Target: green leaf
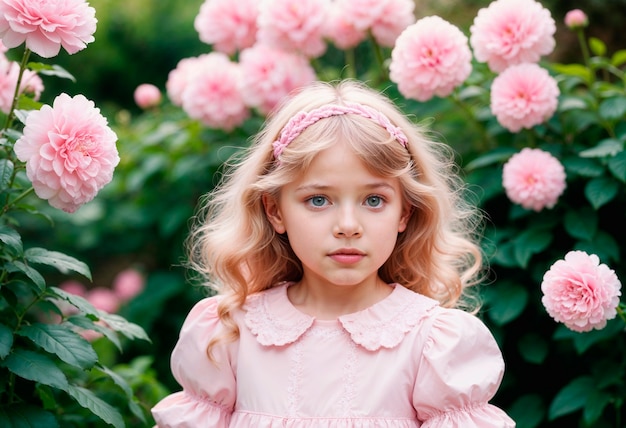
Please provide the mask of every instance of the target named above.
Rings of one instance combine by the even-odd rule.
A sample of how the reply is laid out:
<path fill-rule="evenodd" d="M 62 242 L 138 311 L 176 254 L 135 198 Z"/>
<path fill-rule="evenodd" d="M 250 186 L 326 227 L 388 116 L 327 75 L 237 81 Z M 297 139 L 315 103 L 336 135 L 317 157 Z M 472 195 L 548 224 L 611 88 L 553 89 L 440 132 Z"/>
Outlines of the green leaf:
<path fill-rule="evenodd" d="M 130 408 L 134 415 L 146 423 L 145 416 L 141 409 L 134 400 L 134 395 L 132 389 L 126 380 L 120 375 L 114 371 L 105 366 L 99 365 L 98 364 L 97 368 L 110 377 L 116 385 L 117 385 L 123 390 L 125 394 Z"/>
<path fill-rule="evenodd" d="M 14 166 L 13 162 L 9 159 L 0 159 L 0 191 L 3 191 L 9 188 L 14 171 Z"/>
<path fill-rule="evenodd" d="M 605 139 L 601 141 L 594 147 L 580 152 L 579 155 L 584 158 L 594 158 L 610 156 L 614 156 L 620 152 L 624 150 L 624 144 L 620 140 L 614 139 Z"/>
<path fill-rule="evenodd" d="M 508 410 L 509 415 L 516 421 L 516 428 L 537 428 L 543 420 L 545 412 L 545 406 L 542 397 L 537 394 L 527 394 L 518 398 Z"/>
<path fill-rule="evenodd" d="M 73 331 L 63 325 L 59 325 L 38 323 L 24 326 L 16 333 L 28 338 L 46 351 L 56 355 L 63 361 L 73 366 L 79 367 L 83 369 L 89 369 L 93 367 L 98 360 L 98 356 L 89 342 Z"/>
<path fill-rule="evenodd" d="M 72 82 L 76 82 L 74 76 L 62 67 L 56 64 L 52 65 L 36 62 L 30 62 L 27 67 L 31 70 L 36 72 L 40 74 L 54 76 L 71 80 Z"/>
<path fill-rule="evenodd" d="M 548 354 L 548 344 L 544 338 L 538 334 L 534 333 L 528 333 L 521 337 L 518 343 L 518 351 L 525 361 L 535 364 L 539 364 L 543 363 Z"/>
<path fill-rule="evenodd" d="M 596 211 L 588 207 L 584 207 L 578 210 L 571 210 L 567 211 L 564 217 L 564 227 L 568 234 L 572 237 L 586 241 L 591 241 L 595 235 L 598 229 L 598 217 Z"/>
<path fill-rule="evenodd" d="M 565 112 L 570 110 L 574 110 L 585 109 L 589 108 L 588 103 L 583 99 L 579 97 L 569 96 L 564 96 L 559 100 L 558 111 L 561 112 Z"/>
<path fill-rule="evenodd" d="M 513 155 L 518 151 L 512 148 L 498 148 L 488 152 L 488 153 L 477 158 L 468 163 L 465 167 L 466 170 L 470 171 L 474 169 L 481 168 L 490 165 L 503 162 L 509 159 Z"/>
<path fill-rule="evenodd" d="M 604 167 L 596 160 L 592 158 L 571 157 L 563 160 L 563 164 L 566 170 L 568 176 L 574 174 L 579 175 L 583 177 L 598 177 L 604 173 Z"/>
<path fill-rule="evenodd" d="M 626 182 L 626 151 L 622 151 L 611 158 L 608 163 L 608 167 L 610 171 L 613 175 L 615 177 L 622 182 Z"/>
<path fill-rule="evenodd" d="M 598 420 L 602 414 L 606 406 L 613 401 L 611 395 L 604 391 L 594 390 L 589 394 L 585 407 L 584 405 L 583 416 L 585 421 L 588 426 L 593 426 L 594 422 Z"/>
<path fill-rule="evenodd" d="M 584 192 L 587 199 L 596 210 L 607 203 L 614 199 L 618 193 L 620 186 L 618 181 L 609 177 L 598 177 L 590 180 L 585 187 Z"/>
<path fill-rule="evenodd" d="M 514 239 L 515 251 L 515 256 L 520 267 L 527 267 L 529 260 L 533 255 L 542 251 L 548 247 L 552 241 L 553 236 L 550 232 L 544 228 L 536 228 L 534 229 L 529 229 L 523 232 L 517 237 Z"/>
<path fill-rule="evenodd" d="M 591 242 L 585 241 L 577 242 L 573 249 L 585 251 L 589 254 L 596 254 L 602 260 L 612 260 L 616 262 L 620 262 L 620 248 L 614 236 L 600 229 Z"/>
<path fill-rule="evenodd" d="M 9 354 L 11 349 L 13 345 L 13 331 L 4 324 L 0 324 L 0 359 L 4 359 Z"/>
<path fill-rule="evenodd" d="M 613 97 L 606 99 L 601 102 L 598 110 L 600 117 L 606 120 L 613 121 L 621 119 L 626 113 L 626 97 L 622 96 L 617 97 Z"/>
<path fill-rule="evenodd" d="M 506 281 L 497 285 L 487 287 L 484 291 L 484 295 L 485 303 L 487 307 L 486 314 L 495 324 L 500 326 L 512 321 L 518 317 L 522 313 L 526 306 L 528 301 L 528 293 L 525 288 L 517 284 Z"/>
<path fill-rule="evenodd" d="M 29 266 L 18 260 L 12 261 L 14 262 L 7 263 L 6 268 L 8 272 L 20 272 L 27 276 L 37 288 L 38 292 L 42 292 L 45 288 L 46 284 L 45 279 L 37 270 Z"/>
<path fill-rule="evenodd" d="M 592 74 L 590 70 L 586 67 L 580 64 L 552 64 L 551 67 L 556 73 L 571 76 L 578 77 L 582 79 L 586 82 L 590 82 L 592 79 Z"/>
<path fill-rule="evenodd" d="M 591 391 L 595 390 L 595 386 L 592 378 L 587 376 L 576 378 L 558 392 L 551 404 L 548 412 L 549 420 L 553 420 L 561 416 L 574 412 L 583 408 Z"/>
<path fill-rule="evenodd" d="M 0 242 L 1 242 L 18 255 L 21 255 L 23 252 L 23 247 L 21 237 L 19 233 L 14 229 L 8 226 L 4 225 L 0 225 Z"/>
<path fill-rule="evenodd" d="M 40 407 L 28 404 L 12 404 L 12 405 L 0 407 L 0 427 L 5 428 L 58 428 L 59 424 L 53 414 L 45 410 Z"/>
<path fill-rule="evenodd" d="M 67 393 L 73 398 L 83 407 L 87 409 L 107 423 L 114 426 L 116 428 L 124 428 L 125 426 L 124 421 L 120 413 L 113 407 L 95 395 L 94 393 L 87 389 L 79 386 L 72 385 L 68 385 Z"/>
<path fill-rule="evenodd" d="M 80 296 L 70 293 L 56 287 L 49 287 L 48 290 L 52 296 L 65 300 L 78 309 L 81 313 L 86 314 L 91 316 L 95 319 L 99 319 L 99 310 L 94 307 L 91 303 L 84 298 Z"/>
<path fill-rule="evenodd" d="M 138 325 L 130 322 L 121 316 L 116 314 L 111 314 L 103 312 L 100 312 L 100 319 L 106 323 L 110 328 L 118 332 L 131 339 L 142 339 L 150 342 L 151 340 L 143 329 Z"/>
<path fill-rule="evenodd" d="M 18 376 L 32 381 L 41 383 L 62 390 L 67 390 L 68 384 L 67 378 L 61 369 L 49 358 L 42 354 L 19 348 L 17 348 L 5 359 L 2 365 Z"/>
<path fill-rule="evenodd" d="M 92 330 L 101 334 L 113 343 L 121 353 L 123 350 L 123 348 L 117 333 L 104 325 L 98 324 L 89 318 L 84 316 L 79 316 L 73 315 L 67 318 L 68 322 L 84 330 Z"/>
<path fill-rule="evenodd" d="M 29 262 L 34 263 L 42 264 L 54 267 L 62 273 L 66 274 L 72 271 L 80 274 L 91 280 L 91 273 L 89 267 L 84 263 L 72 257 L 62 253 L 54 251 L 50 251 L 42 248 L 31 248 L 25 251 L 25 257 Z"/>
<path fill-rule="evenodd" d="M 611 59 L 611 65 L 616 66 L 614 67 L 619 67 L 625 63 L 626 63 L 626 50 L 618 50 L 618 51 L 614 53 Z"/>
<path fill-rule="evenodd" d="M 595 37 L 590 37 L 589 40 L 589 47 L 592 53 L 597 56 L 604 56 L 606 53 L 606 49 L 607 51 L 606 45 L 602 40 Z"/>

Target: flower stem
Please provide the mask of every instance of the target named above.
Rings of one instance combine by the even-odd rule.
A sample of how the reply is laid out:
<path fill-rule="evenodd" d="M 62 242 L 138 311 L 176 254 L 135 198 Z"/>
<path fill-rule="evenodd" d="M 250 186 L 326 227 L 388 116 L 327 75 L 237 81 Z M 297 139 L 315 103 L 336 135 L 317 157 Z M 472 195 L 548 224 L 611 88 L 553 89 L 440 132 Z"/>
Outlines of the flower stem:
<path fill-rule="evenodd" d="M 384 82 L 388 80 L 388 74 L 384 62 L 384 58 L 381 46 L 377 42 L 373 36 L 370 31 L 369 37 L 371 42 L 373 46 L 374 54 L 380 71 L 379 78 L 379 83 Z"/>
<path fill-rule="evenodd" d="M 6 203 L 3 208 L 2 210 L 2 214 L 4 214 L 7 212 L 16 205 L 16 204 L 27 196 L 34 191 L 34 189 L 31 185 L 31 187 L 25 190 L 12 201 Z"/>
<path fill-rule="evenodd" d="M 9 129 L 12 125 L 14 117 L 14 112 L 16 107 L 20 92 L 20 88 L 24 72 L 28 63 L 31 51 L 27 48 L 25 48 L 20 65 L 18 77 L 10 109 L 6 119 L 5 125 L 3 129 L 3 133 Z"/>
<path fill-rule="evenodd" d="M 356 68 L 355 53 L 354 48 L 344 49 L 346 69 L 346 74 L 347 78 L 356 78 L 357 73 Z"/>

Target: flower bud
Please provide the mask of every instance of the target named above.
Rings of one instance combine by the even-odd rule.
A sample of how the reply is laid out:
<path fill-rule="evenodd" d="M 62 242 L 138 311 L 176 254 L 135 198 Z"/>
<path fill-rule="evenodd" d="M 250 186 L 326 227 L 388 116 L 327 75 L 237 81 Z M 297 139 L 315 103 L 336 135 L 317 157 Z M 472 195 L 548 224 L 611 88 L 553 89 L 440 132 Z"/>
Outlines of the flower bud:
<path fill-rule="evenodd" d="M 156 107 L 161 101 L 161 93 L 159 89 L 155 86 L 151 84 L 145 83 L 139 85 L 135 90 L 134 95 L 134 99 L 136 103 L 140 108 L 145 109 Z"/>
<path fill-rule="evenodd" d="M 578 9 L 573 9 L 568 12 L 565 16 L 564 21 L 567 27 L 573 30 L 584 28 L 588 26 L 588 18 L 586 14 L 582 10 Z"/>

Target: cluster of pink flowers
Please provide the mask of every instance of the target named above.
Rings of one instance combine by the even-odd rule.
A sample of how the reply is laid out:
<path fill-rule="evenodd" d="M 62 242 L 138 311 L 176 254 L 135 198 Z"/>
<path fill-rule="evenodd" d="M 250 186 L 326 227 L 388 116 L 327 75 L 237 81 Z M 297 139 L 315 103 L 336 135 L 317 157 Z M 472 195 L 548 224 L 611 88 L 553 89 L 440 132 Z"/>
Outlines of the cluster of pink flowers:
<path fill-rule="evenodd" d="M 48 201 L 50 205 L 70 213 L 92 199 L 102 187 L 111 181 L 114 169 L 120 161 L 116 146 L 117 136 L 109 127 L 106 119 L 95 106 L 93 102 L 80 95 L 72 97 L 66 94 L 62 94 L 55 98 L 53 106 L 44 105 L 40 110 L 30 112 L 25 122 L 23 134 L 14 145 L 15 154 L 19 160 L 26 163 L 26 171 L 37 195 L 41 198 Z"/>
<path fill-rule="evenodd" d="M 59 288 L 67 292 L 84 298 L 97 309 L 109 313 L 115 313 L 125 304 L 140 294 L 145 289 L 145 277 L 141 272 L 133 268 L 129 268 L 119 272 L 114 278 L 111 287 L 98 286 L 88 290 L 82 283 L 74 280 L 70 280 L 60 284 Z M 69 315 L 75 312 L 77 309 L 68 303 L 61 302 L 57 302 L 64 315 Z M 80 333 L 87 339 L 92 340 L 100 336 L 96 331 L 84 331 Z"/>
<path fill-rule="evenodd" d="M 563 165 L 553 156 L 549 153 L 539 149 L 524 148 L 518 153 L 512 156 L 504 166 L 502 178 L 505 191 L 511 201 L 520 205 L 527 209 L 531 209 L 538 212 L 546 208 L 552 208 L 556 203 L 566 187 L 566 175 Z"/>
<path fill-rule="evenodd" d="M 0 110 L 6 114 L 8 114 L 13 103 L 20 67 L 19 63 L 9 60 L 4 54 L 0 52 Z M 27 94 L 36 100 L 39 100 L 40 96 L 44 89 L 43 81 L 36 72 L 29 70 L 24 70 L 18 95 L 23 94 Z M 0 42 L 3 53 L 7 49 Z"/>
<path fill-rule="evenodd" d="M 0 37 L 9 49 L 25 43 L 27 48 L 44 58 L 49 58 L 57 55 L 62 46 L 69 54 L 73 54 L 85 48 L 87 44 L 93 42 L 97 21 L 95 17 L 95 9 L 89 6 L 85 0 L 44 1 L 20 0 L 6 0 L 0 2 Z"/>
<path fill-rule="evenodd" d="M 581 251 L 571 251 L 565 255 L 565 258 L 554 263 L 544 275 L 541 287 L 543 294 L 542 302 L 549 315 L 557 321 L 562 323 L 573 331 L 582 332 L 604 328 L 608 320 L 615 318 L 621 295 L 621 283 L 613 270 L 606 265 L 600 263 L 598 256 Z"/>

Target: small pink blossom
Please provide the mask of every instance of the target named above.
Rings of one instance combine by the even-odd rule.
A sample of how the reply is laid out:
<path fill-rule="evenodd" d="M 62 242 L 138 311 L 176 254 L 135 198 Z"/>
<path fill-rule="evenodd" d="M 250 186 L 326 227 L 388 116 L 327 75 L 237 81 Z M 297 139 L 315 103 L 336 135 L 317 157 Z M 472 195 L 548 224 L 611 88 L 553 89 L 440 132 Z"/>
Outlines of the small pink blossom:
<path fill-rule="evenodd" d="M 87 2 L 82 0 L 45 1 L 41 0 L 5 0 L 0 2 L 0 36 L 5 46 L 11 49 L 25 42 L 27 48 L 44 58 L 49 58 L 57 55 L 62 47 L 71 55 L 85 48 L 88 43 L 93 42 L 97 21 L 95 17 L 95 9 L 89 6 Z"/>
<path fill-rule="evenodd" d="M 113 284 L 113 290 L 115 294 L 121 302 L 127 302 L 142 292 L 145 286 L 145 279 L 143 274 L 135 269 L 129 268 L 118 273 L 114 279 Z"/>
<path fill-rule="evenodd" d="M 145 83 L 137 86 L 134 92 L 133 96 L 136 103 L 139 107 L 143 109 L 147 109 L 158 106 L 161 101 L 162 96 L 160 90 L 156 86 L 152 84 Z"/>
<path fill-rule="evenodd" d="M 349 11 L 344 10 L 344 5 L 349 5 L 350 2 L 343 0 L 339 0 L 332 3 L 329 9 L 324 31 L 324 35 L 336 46 L 340 49 L 349 49 L 355 47 L 367 38 L 367 31 L 362 29 L 357 29 L 350 18 Z"/>
<path fill-rule="evenodd" d="M 117 295 L 111 290 L 107 288 L 103 287 L 96 287 L 89 291 L 86 298 L 96 309 L 101 310 L 108 313 L 116 313 L 120 306 L 120 301 Z"/>
<path fill-rule="evenodd" d="M 582 10 L 578 9 L 573 9 L 566 13 L 564 21 L 567 27 L 573 30 L 587 27 L 589 22 L 586 14 Z"/>
<path fill-rule="evenodd" d="M 501 72 L 509 66 L 527 62 L 537 63 L 542 56 L 550 54 L 555 46 L 554 35 L 556 31 L 556 24 L 549 11 L 535 0 L 495 0 L 487 7 L 479 10 L 470 29 L 470 43 L 474 51 L 475 58 L 480 62 L 486 62 L 492 71 Z"/>
<path fill-rule="evenodd" d="M 259 12 L 259 2 L 255 0 L 205 0 L 194 22 L 194 26 L 199 35 L 200 40 L 213 46 L 214 50 L 230 55 L 245 48 L 252 46 L 256 42 L 257 28 L 257 20 Z"/>
<path fill-rule="evenodd" d="M 102 187 L 111 181 L 114 169 L 120 161 L 116 146 L 117 136 L 109 127 L 106 119 L 95 106 L 93 102 L 80 95 L 73 97 L 63 93 L 56 97 L 52 107 L 45 105 L 39 110 L 30 112 L 25 122 L 23 134 L 14 145 L 14 150 L 19 160 L 26 162 L 26 173 L 39 197 L 48 201 L 51 206 L 71 213 L 87 202 L 91 201 Z"/>
<path fill-rule="evenodd" d="M 288 51 L 295 51 L 311 58 L 320 57 L 326 50 L 326 45 L 323 38 L 330 4 L 328 0 L 265 0 L 261 2 L 258 23 L 258 42 Z"/>
<path fill-rule="evenodd" d="M 397 84 L 400 92 L 404 97 L 425 101 L 435 96 L 445 97 L 451 93 L 455 87 L 464 82 L 471 72 L 471 52 L 469 48 L 467 38 L 458 28 L 437 16 L 430 16 L 419 20 L 407 28 L 401 33 L 391 54 L 390 79 Z"/>
<path fill-rule="evenodd" d="M 564 324 L 573 331 L 582 332 L 604 328 L 608 320 L 613 319 L 616 315 L 616 309 L 620 302 L 621 290 L 621 283 L 613 270 L 604 264 L 600 264 L 598 256 L 581 251 L 571 251 L 565 255 L 564 260 L 557 260 L 544 275 L 541 287 L 543 293 L 542 302 L 550 316 L 556 321 Z"/>
<path fill-rule="evenodd" d="M 0 59 L 0 110 L 8 115 L 12 105 L 16 86 L 19 75 L 20 66 L 18 62 L 10 61 L 2 56 Z M 44 89 L 43 82 L 36 72 L 26 69 L 23 74 L 20 86 L 19 94 L 29 94 L 35 100 L 39 100 L 40 96 Z"/>
<path fill-rule="evenodd" d="M 346 16 L 354 26 L 357 29 L 364 31 L 370 30 L 373 25 L 383 14 L 389 0 L 339 0 L 340 3 L 343 3 L 342 7 L 346 12 Z"/>
<path fill-rule="evenodd" d="M 205 55 L 195 63 L 195 71 L 188 75 L 188 80 L 182 94 L 182 108 L 191 118 L 199 120 L 208 126 L 229 131 L 243 123 L 249 117 L 250 113 L 239 90 L 239 84 L 241 77 L 241 71 L 238 64 L 231 61 L 224 53 L 212 52 Z"/>
<path fill-rule="evenodd" d="M 184 58 L 179 61 L 175 69 L 170 71 L 166 83 L 166 91 L 171 103 L 177 106 L 182 106 L 182 95 L 189 82 L 191 81 L 198 68 L 197 66 L 207 54 L 204 54 L 197 57 Z"/>
<path fill-rule="evenodd" d="M 87 295 L 87 290 L 85 286 L 81 283 L 77 281 L 73 280 L 69 280 L 59 284 L 59 288 L 69 293 L 79 296 L 83 297 Z"/>
<path fill-rule="evenodd" d="M 414 0 L 386 0 L 384 10 L 371 25 L 371 31 L 374 38 L 379 45 L 386 47 L 393 47 L 397 39 L 404 29 L 415 22 L 414 10 L 415 4 Z"/>
<path fill-rule="evenodd" d="M 556 80 L 549 75 L 548 71 L 533 63 L 527 63 L 509 67 L 494 79 L 491 89 L 491 110 L 501 125 L 512 132 L 517 132 L 524 128 L 531 128 L 548 120 L 556 112 L 560 92 Z"/>
<path fill-rule="evenodd" d="M 295 89 L 302 87 L 315 80 L 316 76 L 313 68 L 307 58 L 297 54 L 283 51 L 266 45 L 258 44 L 241 52 L 239 63 L 241 69 L 240 90 L 245 103 L 249 106 L 257 109 L 263 114 L 268 114 L 278 103 L 284 97 Z"/>
<path fill-rule="evenodd" d="M 524 148 L 518 153 L 512 156 L 505 164 L 503 170 L 503 186 L 509 199 L 513 202 L 521 205 L 527 209 L 531 209 L 538 212 L 545 208 L 552 208 L 566 187 L 566 175 L 563 165 L 553 156 L 549 153 L 539 149 Z"/>

